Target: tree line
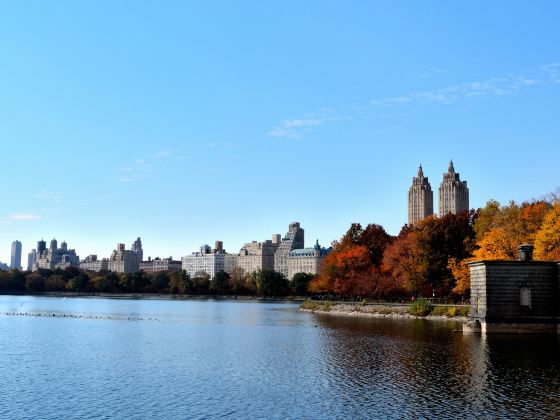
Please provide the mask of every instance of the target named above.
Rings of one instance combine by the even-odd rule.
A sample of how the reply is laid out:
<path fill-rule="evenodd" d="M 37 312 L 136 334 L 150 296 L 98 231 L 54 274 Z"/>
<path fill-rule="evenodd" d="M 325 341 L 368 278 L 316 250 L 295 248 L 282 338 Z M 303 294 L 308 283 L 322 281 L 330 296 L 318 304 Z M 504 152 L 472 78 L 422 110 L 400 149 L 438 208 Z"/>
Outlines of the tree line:
<path fill-rule="evenodd" d="M 273 297 L 280 297 L 292 295 L 305 295 L 308 285 L 313 276 L 302 273 L 296 274 L 292 280 L 288 281 L 282 274 L 269 270 L 261 270 L 246 275 L 242 269 L 234 269 L 231 274 L 221 271 L 216 273 L 213 277 L 203 272 L 198 273 L 191 277 L 185 270 L 150 273 L 142 271 L 131 274 L 109 272 L 91 272 L 72 267 L 54 270 L 42 269 L 32 272 L 24 272 L 17 270 L 0 272 L 0 292 L 11 293 L 61 292 L 65 291 L 91 293 L 144 293 L 167 294 L 196 295 L 235 295 Z"/>

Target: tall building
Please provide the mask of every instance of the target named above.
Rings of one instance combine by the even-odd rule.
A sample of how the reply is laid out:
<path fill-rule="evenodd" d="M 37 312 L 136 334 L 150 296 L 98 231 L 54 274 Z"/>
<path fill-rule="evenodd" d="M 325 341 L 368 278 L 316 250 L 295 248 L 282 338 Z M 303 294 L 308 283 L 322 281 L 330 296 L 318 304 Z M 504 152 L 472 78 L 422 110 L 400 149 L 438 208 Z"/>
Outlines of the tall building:
<path fill-rule="evenodd" d="M 418 169 L 418 175 L 413 178 L 413 182 L 408 193 L 408 223 L 412 225 L 413 224 L 433 214 L 433 193 L 428 178 L 424 176 L 421 164 Z"/>
<path fill-rule="evenodd" d="M 11 269 L 22 270 L 21 261 L 22 247 L 22 243 L 17 240 L 12 243 L 11 254 L 11 260 L 10 267 Z"/>
<path fill-rule="evenodd" d="M 56 239 L 53 239 L 50 243 L 50 248 L 46 248 L 46 243 L 42 240 L 38 242 L 37 249 L 36 260 L 32 271 L 39 269 L 54 269 L 59 268 L 63 269 L 72 266 L 79 267 L 79 258 L 74 249 L 68 249 L 66 242 L 62 242 L 60 248 L 58 248 L 58 244 Z"/>
<path fill-rule="evenodd" d="M 37 253 L 36 249 L 32 249 L 30 253 L 28 253 L 28 260 L 27 267 L 27 271 L 33 271 L 33 268 L 36 262 L 37 257 Z"/>
<path fill-rule="evenodd" d="M 139 236 L 134 243 L 131 245 L 131 250 L 135 252 L 138 258 L 139 262 L 142 262 L 143 260 L 143 251 L 141 239 Z"/>
<path fill-rule="evenodd" d="M 287 233 L 280 242 L 274 256 L 274 270 L 288 277 L 288 257 L 290 252 L 295 249 L 300 249 L 304 248 L 304 229 L 301 228 L 299 222 L 294 222 L 289 224 L 289 228 Z"/>
<path fill-rule="evenodd" d="M 441 217 L 449 213 L 458 214 L 469 209 L 469 190 L 467 186 L 467 181 L 461 181 L 459 173 L 456 173 L 454 168 L 453 161 L 449 162 L 448 172 L 443 174 L 443 180 L 439 188 L 439 216 Z"/>
<path fill-rule="evenodd" d="M 139 264 L 141 261 L 141 243 L 140 246 L 140 253 L 132 249 L 127 251 L 124 244 L 121 243 L 117 245 L 117 249 L 113 251 L 109 258 L 108 267 L 109 270 L 117 273 L 123 273 L 130 274 L 139 271 Z M 141 240 L 139 239 L 133 244 L 136 244 Z"/>
<path fill-rule="evenodd" d="M 323 262 L 331 249 L 322 248 L 317 240 L 314 248 L 296 249 L 290 251 L 287 261 L 288 271 L 288 280 L 292 280 L 295 274 L 300 273 L 315 275 L 319 274 Z"/>

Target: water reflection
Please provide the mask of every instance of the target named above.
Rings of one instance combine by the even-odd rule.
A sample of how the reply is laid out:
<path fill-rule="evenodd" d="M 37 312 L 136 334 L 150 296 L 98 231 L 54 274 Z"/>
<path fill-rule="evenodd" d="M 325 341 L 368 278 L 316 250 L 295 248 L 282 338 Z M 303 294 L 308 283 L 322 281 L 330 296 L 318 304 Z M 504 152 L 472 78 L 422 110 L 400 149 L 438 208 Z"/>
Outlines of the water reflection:
<path fill-rule="evenodd" d="M 248 418 L 340 418 L 419 417 L 424 418 L 491 417 L 558 417 L 560 402 L 560 349 L 557 337 L 483 337 L 452 332 L 462 326 L 458 323 L 415 320 L 357 319 L 299 312 L 294 304 L 241 302 L 34 298 L 0 296 L 0 376 L 3 381 L 3 391 L 0 395 L 0 418 L 200 418 L 213 417 Z M 20 311 L 60 315 L 55 317 L 8 316 L 1 313 Z"/>
<path fill-rule="evenodd" d="M 327 372 L 337 390 L 345 399 L 370 408 L 372 413 L 390 416 L 399 413 L 407 416 L 454 417 L 468 415 L 495 417 L 536 416 L 557 417 L 560 413 L 558 408 L 560 379 L 560 347 L 557 337 L 482 336 L 453 333 L 461 324 L 421 320 L 361 319 L 315 315 L 316 322 L 323 328 L 322 345 Z"/>

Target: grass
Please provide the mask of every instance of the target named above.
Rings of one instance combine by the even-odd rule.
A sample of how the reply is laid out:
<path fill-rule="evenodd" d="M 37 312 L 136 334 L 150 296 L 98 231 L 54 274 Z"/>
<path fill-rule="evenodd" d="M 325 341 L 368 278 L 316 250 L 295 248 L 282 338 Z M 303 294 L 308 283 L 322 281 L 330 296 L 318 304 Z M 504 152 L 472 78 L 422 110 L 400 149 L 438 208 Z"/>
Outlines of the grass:
<path fill-rule="evenodd" d="M 428 315 L 437 316 L 444 316 L 449 318 L 458 317 L 464 317 L 468 316 L 469 312 L 469 307 L 447 306 L 434 306 L 431 311 Z"/>
<path fill-rule="evenodd" d="M 313 312 L 318 311 L 324 312 L 328 312 L 332 309 L 333 304 L 329 302 L 320 303 L 307 299 L 300 306 L 300 308 L 305 310 L 309 310 Z"/>
<path fill-rule="evenodd" d="M 408 312 L 412 315 L 419 316 L 426 316 L 432 313 L 434 307 L 428 300 L 421 298 L 415 301 L 411 304 L 410 304 L 408 308 Z"/>

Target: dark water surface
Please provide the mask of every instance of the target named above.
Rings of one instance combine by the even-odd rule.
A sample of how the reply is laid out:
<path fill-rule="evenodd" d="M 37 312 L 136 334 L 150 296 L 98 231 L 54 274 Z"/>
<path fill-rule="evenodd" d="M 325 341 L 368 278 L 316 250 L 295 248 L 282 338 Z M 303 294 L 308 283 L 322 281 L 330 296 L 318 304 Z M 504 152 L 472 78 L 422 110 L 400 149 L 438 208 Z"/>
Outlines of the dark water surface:
<path fill-rule="evenodd" d="M 333 418 L 425 417 L 430 418 L 560 417 L 560 346 L 558 337 L 495 337 L 465 336 L 453 332 L 461 324 L 439 321 L 356 319 L 298 312 L 296 304 L 222 301 L 189 301 L 27 297 L 0 296 L 0 417 L 20 419 L 71 418 L 196 418 L 219 417 L 244 418 Z M 12 313 L 42 314 L 42 316 L 16 315 Z"/>

